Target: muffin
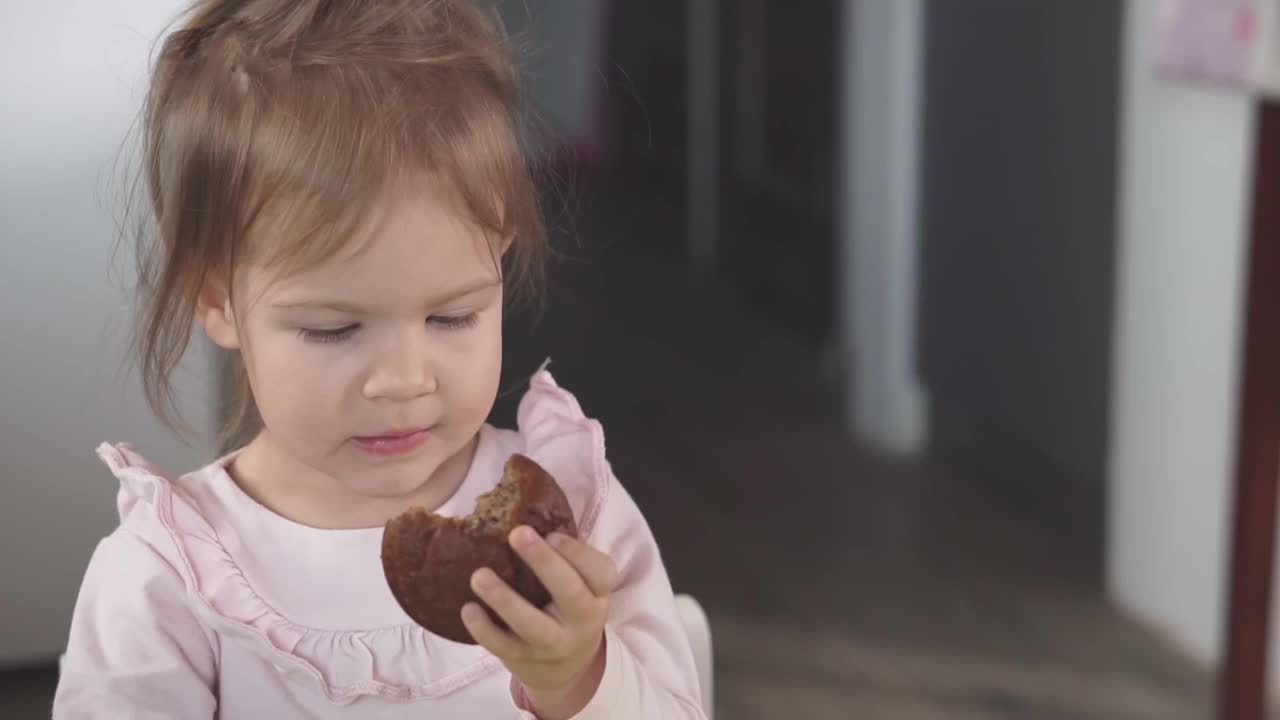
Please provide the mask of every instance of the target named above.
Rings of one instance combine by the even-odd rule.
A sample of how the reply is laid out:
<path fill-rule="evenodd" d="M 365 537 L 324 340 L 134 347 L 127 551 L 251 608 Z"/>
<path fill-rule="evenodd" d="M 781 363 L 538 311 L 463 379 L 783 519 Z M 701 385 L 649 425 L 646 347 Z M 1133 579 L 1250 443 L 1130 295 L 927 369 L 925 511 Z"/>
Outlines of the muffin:
<path fill-rule="evenodd" d="M 393 596 L 411 619 L 434 634 L 459 643 L 476 644 L 461 620 L 460 609 L 470 601 L 487 608 L 471 589 L 470 578 L 478 568 L 487 567 L 535 607 L 544 608 L 551 602 L 550 593 L 508 544 L 509 533 L 517 526 L 528 525 L 543 537 L 555 531 L 576 538 L 577 529 L 568 500 L 554 478 L 539 465 L 524 455 L 516 454 L 509 458 L 498 486 L 478 497 L 474 511 L 465 517 L 448 518 L 414 507 L 391 519 L 385 526 L 381 555 L 384 573 Z M 489 614 L 499 626 L 506 626 L 490 609 Z"/>

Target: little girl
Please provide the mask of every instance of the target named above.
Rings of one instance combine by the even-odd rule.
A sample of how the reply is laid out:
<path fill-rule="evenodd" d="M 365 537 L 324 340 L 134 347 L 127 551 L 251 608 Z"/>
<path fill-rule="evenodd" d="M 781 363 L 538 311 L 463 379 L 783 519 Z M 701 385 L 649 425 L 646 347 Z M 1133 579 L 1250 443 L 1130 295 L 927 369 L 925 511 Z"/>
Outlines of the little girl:
<path fill-rule="evenodd" d="M 239 360 L 244 411 L 256 409 L 262 428 L 240 450 L 180 478 L 166 479 L 128 445 L 102 445 L 98 453 L 119 480 L 120 526 L 94 550 L 78 599 L 54 705 L 55 718 L 611 718 L 703 718 L 694 664 L 657 546 L 639 510 L 609 469 L 601 429 L 543 369 L 534 376 L 512 432 L 485 424 L 499 389 L 503 303 L 515 292 L 535 290 L 546 243 L 531 175 L 518 138 L 516 78 L 499 26 L 466 0 L 202 0 L 160 49 L 143 115 L 145 175 L 154 240 L 142 258 L 139 356 L 150 398 L 162 417 L 172 420 L 169 381 L 195 325 Z M 516 452 L 531 456 L 560 481 L 576 514 L 581 540 L 516 528 L 509 542 L 553 594 L 547 611 L 529 605 L 486 568 L 474 574 L 471 587 L 507 627 L 472 603 L 461 614 L 478 645 L 455 644 L 414 625 L 391 596 L 379 562 L 382 525 L 415 504 L 445 515 L 467 514 Z"/>

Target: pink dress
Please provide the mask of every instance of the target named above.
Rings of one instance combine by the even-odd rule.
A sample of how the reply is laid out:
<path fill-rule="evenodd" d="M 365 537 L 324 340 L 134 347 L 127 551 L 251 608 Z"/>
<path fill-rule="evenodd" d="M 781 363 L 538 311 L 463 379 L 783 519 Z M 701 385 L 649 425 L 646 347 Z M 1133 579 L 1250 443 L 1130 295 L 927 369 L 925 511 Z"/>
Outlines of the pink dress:
<path fill-rule="evenodd" d="M 243 493 L 225 471 L 229 457 L 173 481 L 160 476 L 128 445 L 102 445 L 98 453 L 121 481 L 118 504 L 122 524 L 94 550 L 76 605 L 53 712 L 55 718 L 403 718 L 451 720 L 465 718 L 533 718 L 519 685 L 496 658 L 480 647 L 459 644 L 434 636 L 410 621 L 389 592 L 380 564 L 381 529 L 322 530 L 299 525 L 267 510 Z M 544 369 L 535 376 L 519 410 L 517 432 L 484 427 L 472 467 L 459 490 L 438 511 L 449 516 L 469 513 L 477 496 L 495 485 L 507 458 L 516 451 L 529 455 L 556 476 L 569 498 L 584 539 L 616 560 L 622 580 L 611 600 L 606 636 L 606 669 L 598 691 L 578 719 L 703 719 L 693 656 L 678 617 L 665 568 L 647 523 L 606 462 L 602 430 Z"/>

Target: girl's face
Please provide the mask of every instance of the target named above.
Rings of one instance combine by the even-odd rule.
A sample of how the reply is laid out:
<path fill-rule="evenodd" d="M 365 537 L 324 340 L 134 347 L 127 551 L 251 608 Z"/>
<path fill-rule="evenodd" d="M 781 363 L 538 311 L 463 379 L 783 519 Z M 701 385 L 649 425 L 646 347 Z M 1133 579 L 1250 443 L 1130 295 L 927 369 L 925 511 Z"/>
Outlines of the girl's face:
<path fill-rule="evenodd" d="M 239 349 L 265 430 L 254 443 L 277 457 L 270 467 L 292 469 L 290 483 L 311 481 L 337 497 L 395 499 L 417 494 L 444 465 L 461 465 L 496 398 L 501 366 L 502 286 L 491 243 L 480 230 L 462 220 L 439 194 L 429 190 L 391 202 L 357 252 L 343 253 L 315 268 L 280 278 L 269 277 L 260 268 L 248 267 L 237 277 L 235 309 L 226 314 L 209 307 L 199 311 L 207 331 L 218 345 Z"/>

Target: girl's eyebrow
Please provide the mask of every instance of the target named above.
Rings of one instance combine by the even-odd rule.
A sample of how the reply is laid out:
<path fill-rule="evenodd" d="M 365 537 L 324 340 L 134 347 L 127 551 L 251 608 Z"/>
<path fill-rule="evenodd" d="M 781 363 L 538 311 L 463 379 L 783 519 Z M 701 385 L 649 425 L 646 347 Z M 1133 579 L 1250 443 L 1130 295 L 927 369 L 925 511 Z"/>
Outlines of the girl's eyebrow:
<path fill-rule="evenodd" d="M 329 299 L 318 298 L 274 303 L 273 308 L 284 310 L 325 310 L 354 315 L 366 314 L 370 311 L 356 304 L 339 299 Z M 487 278 L 442 293 L 431 300 L 430 305 L 440 305 L 497 286 L 500 281 L 491 278 Z"/>
<path fill-rule="evenodd" d="M 362 314 L 366 311 L 357 305 L 339 300 L 314 299 L 294 302 L 273 303 L 273 308 L 284 310 L 325 310 L 348 314 Z"/>

